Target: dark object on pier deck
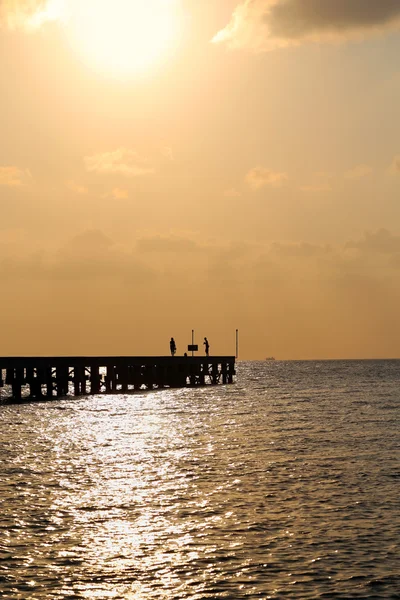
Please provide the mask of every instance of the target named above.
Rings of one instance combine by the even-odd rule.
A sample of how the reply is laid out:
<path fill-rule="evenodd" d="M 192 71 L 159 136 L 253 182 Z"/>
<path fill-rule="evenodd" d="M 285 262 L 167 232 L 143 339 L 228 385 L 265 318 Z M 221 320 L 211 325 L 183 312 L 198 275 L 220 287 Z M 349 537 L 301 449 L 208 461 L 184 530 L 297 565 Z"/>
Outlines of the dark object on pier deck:
<path fill-rule="evenodd" d="M 148 389 L 189 387 L 232 383 L 235 372 L 235 358 L 230 356 L 200 357 L 175 357 L 0 357 L 0 386 L 11 385 L 13 399 L 21 399 L 23 386 L 29 386 L 30 397 L 35 398 L 72 395 L 97 394 L 101 392 L 116 393 Z"/>

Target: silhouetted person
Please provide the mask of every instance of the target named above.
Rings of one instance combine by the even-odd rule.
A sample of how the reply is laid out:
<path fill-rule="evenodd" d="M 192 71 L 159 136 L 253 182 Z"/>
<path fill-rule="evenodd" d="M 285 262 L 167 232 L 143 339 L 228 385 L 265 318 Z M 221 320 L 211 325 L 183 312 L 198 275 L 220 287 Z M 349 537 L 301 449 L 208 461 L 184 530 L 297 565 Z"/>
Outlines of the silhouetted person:
<path fill-rule="evenodd" d="M 171 337 L 170 344 L 171 357 L 172 356 L 174 356 L 176 352 L 176 346 L 175 341 L 173 337 Z"/>
<path fill-rule="evenodd" d="M 184 353 L 184 357 L 187 357 L 188 356 L 186 352 Z"/>
<path fill-rule="evenodd" d="M 203 344 L 205 348 L 205 352 L 206 356 L 209 356 L 209 343 L 206 337 L 205 336 Z"/>

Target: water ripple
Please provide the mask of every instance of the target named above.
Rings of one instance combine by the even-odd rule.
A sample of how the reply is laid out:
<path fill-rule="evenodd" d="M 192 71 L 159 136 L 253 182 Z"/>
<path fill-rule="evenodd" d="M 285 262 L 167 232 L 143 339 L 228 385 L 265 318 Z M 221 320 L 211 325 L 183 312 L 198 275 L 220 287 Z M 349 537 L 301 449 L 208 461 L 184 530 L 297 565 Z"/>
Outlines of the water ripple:
<path fill-rule="evenodd" d="M 186 390 L 169 390 L 138 395 L 107 396 L 1 407 L 0 474 L 0 588 L 3 600 L 88 599 L 205 599 L 278 598 L 306 599 L 400 598 L 398 553 L 399 411 L 400 361 L 274 363 L 240 363 L 238 383 L 234 386 Z"/>

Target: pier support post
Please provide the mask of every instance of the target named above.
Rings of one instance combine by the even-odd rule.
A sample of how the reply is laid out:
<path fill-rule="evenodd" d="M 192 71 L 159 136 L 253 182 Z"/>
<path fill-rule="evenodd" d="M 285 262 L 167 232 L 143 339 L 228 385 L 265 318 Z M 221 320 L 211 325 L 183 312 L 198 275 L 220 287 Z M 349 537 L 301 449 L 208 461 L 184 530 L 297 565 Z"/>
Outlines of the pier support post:
<path fill-rule="evenodd" d="M 79 396 L 80 395 L 86 395 L 86 374 L 84 365 L 77 365 L 74 369 L 74 386 L 75 394 Z"/>
<path fill-rule="evenodd" d="M 121 367 L 118 367 L 118 381 L 121 385 L 121 392 L 126 393 L 128 390 L 128 367 L 123 366 L 119 366 Z"/>
<path fill-rule="evenodd" d="M 98 366 L 91 365 L 90 370 L 91 395 L 92 394 L 98 394 L 100 391 L 100 383 L 101 379 L 100 375 L 99 368 Z"/>
<path fill-rule="evenodd" d="M 21 385 L 19 381 L 15 379 L 12 384 L 12 395 L 14 399 L 19 400 L 21 399 L 22 395 L 22 389 Z"/>
<path fill-rule="evenodd" d="M 232 384 L 233 382 L 233 377 L 235 373 L 234 364 L 235 363 L 228 363 L 228 368 L 227 383 Z"/>
<path fill-rule="evenodd" d="M 154 389 L 155 380 L 154 377 L 154 369 L 152 365 L 148 365 L 145 369 L 145 382 L 147 389 L 151 390 Z"/>
<path fill-rule="evenodd" d="M 58 397 L 64 396 L 68 394 L 68 389 L 69 371 L 68 366 L 62 366 L 56 367 L 56 393 Z"/>
<path fill-rule="evenodd" d="M 115 367 L 110 365 L 107 365 L 106 376 L 106 389 L 107 393 L 112 393 L 110 392 L 116 391 L 116 382 Z"/>
<path fill-rule="evenodd" d="M 212 368 L 212 374 L 211 378 L 212 382 L 213 385 L 217 385 L 219 380 L 219 374 L 218 363 L 213 363 Z"/>
<path fill-rule="evenodd" d="M 15 370 L 15 374 L 12 385 L 13 397 L 18 400 L 21 399 L 22 395 L 22 385 L 24 385 L 25 381 L 25 372 L 24 368 L 16 368 Z"/>
<path fill-rule="evenodd" d="M 7 385 L 12 385 L 13 382 L 15 377 L 15 369 L 11 368 L 8 368 L 6 371 L 6 380 L 5 380 Z"/>
<path fill-rule="evenodd" d="M 30 387 L 30 397 L 35 398 L 39 398 L 42 396 L 41 383 L 41 375 L 38 369 L 30 368 L 26 368 L 26 380 Z"/>
<path fill-rule="evenodd" d="M 223 362 L 221 366 L 222 372 L 222 378 L 223 384 L 227 384 L 228 379 L 227 368 L 227 363 L 225 362 Z"/>
<path fill-rule="evenodd" d="M 137 366 L 133 367 L 133 374 L 132 376 L 135 390 L 140 390 L 143 383 L 143 379 L 142 370 L 141 366 Z"/>
<path fill-rule="evenodd" d="M 26 383 L 30 386 L 30 396 L 32 396 L 32 386 L 34 379 L 34 368 L 32 367 L 27 367 L 26 370 L 26 374 L 25 379 Z"/>
<path fill-rule="evenodd" d="M 20 398 L 26 394 L 24 386 L 29 386 L 28 392 L 32 398 L 41 398 L 42 392 L 52 399 L 55 390 L 58 397 L 68 394 L 71 380 L 76 396 L 86 394 L 88 382 L 90 382 L 90 393 L 97 394 L 105 388 L 108 393 L 127 392 L 144 388 L 151 389 L 168 387 L 177 388 L 202 386 L 233 383 L 235 373 L 235 360 L 234 356 L 188 357 L 103 357 L 20 357 L 0 358 L 0 387 L 5 384 L 10 387 L 15 398 Z M 104 369 L 106 373 L 104 380 L 102 374 Z"/>
<path fill-rule="evenodd" d="M 79 368 L 76 364 L 73 369 L 73 376 L 74 394 L 75 396 L 79 396 L 80 394 L 80 385 Z"/>
<path fill-rule="evenodd" d="M 53 374 L 51 366 L 50 368 L 46 368 L 45 372 L 46 392 L 46 396 L 50 399 L 53 395 Z"/>
<path fill-rule="evenodd" d="M 206 366 L 203 362 L 200 366 L 199 381 L 199 385 L 204 387 L 205 383 Z"/>

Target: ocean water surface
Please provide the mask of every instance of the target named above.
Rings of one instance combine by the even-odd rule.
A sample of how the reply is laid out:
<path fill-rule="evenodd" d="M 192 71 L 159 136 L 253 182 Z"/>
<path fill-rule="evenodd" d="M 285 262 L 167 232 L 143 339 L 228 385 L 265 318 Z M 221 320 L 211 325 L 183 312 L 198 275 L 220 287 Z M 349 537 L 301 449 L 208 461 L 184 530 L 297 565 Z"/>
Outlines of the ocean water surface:
<path fill-rule="evenodd" d="M 399 438 L 400 361 L 369 361 L 239 362 L 236 385 L 110 396 L 106 395 L 0 406 L 0 597 L 5 600 L 84 599 L 122 599 L 291 598 L 300 600 L 330 598 L 400 598 Z"/>

